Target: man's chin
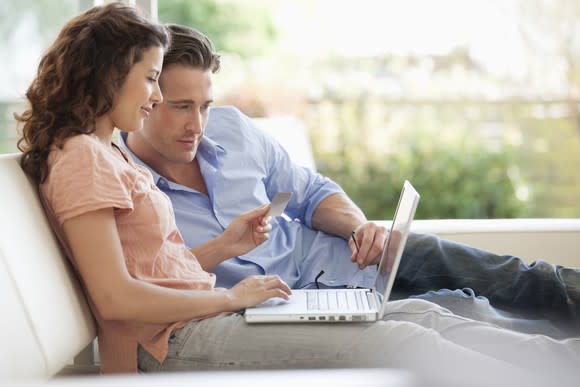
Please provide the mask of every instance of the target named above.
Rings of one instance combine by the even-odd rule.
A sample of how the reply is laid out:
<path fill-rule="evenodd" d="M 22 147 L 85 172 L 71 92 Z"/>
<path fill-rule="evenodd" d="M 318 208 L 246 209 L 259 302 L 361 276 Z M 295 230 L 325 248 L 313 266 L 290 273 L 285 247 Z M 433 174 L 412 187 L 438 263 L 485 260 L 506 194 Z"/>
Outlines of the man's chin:
<path fill-rule="evenodd" d="M 195 157 L 195 153 L 189 153 L 187 154 L 174 154 L 170 156 L 172 157 L 166 158 L 166 159 L 171 161 L 172 163 L 177 164 L 187 164 L 192 163 Z"/>

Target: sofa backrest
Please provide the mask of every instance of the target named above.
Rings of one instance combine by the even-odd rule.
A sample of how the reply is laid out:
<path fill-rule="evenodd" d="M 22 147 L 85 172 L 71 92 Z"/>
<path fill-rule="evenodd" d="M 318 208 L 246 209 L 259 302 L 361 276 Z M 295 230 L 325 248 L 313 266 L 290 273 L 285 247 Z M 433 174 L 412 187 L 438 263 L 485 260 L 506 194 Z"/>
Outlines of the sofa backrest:
<path fill-rule="evenodd" d="M 47 378 L 58 372 L 95 338 L 96 328 L 85 298 L 77 280 L 60 248 L 48 222 L 39 199 L 36 187 L 26 176 L 19 165 L 19 154 L 0 155 L 0 360 L 0 380 L 13 379 Z"/>
<path fill-rule="evenodd" d="M 307 129 L 304 123 L 294 116 L 276 116 L 278 117 L 258 118 L 253 118 L 253 120 L 259 128 L 263 130 L 279 142 L 288 153 L 292 161 L 297 164 L 308 168 L 316 172 L 316 166 L 313 151 Z"/>

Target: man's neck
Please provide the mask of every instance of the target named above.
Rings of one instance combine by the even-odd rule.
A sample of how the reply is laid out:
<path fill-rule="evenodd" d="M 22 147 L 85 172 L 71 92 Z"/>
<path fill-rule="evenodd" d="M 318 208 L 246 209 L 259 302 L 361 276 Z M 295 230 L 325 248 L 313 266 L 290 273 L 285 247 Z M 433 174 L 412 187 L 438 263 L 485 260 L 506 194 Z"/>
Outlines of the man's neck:
<path fill-rule="evenodd" d="M 190 188 L 205 194 L 208 194 L 207 188 L 196 156 L 191 163 L 183 164 L 175 164 L 161 171 L 157 170 L 158 173 L 173 182 Z"/>
<path fill-rule="evenodd" d="M 135 135 L 130 134 L 125 141 L 126 146 L 143 162 L 163 177 L 175 183 L 194 189 L 207 195 L 207 188 L 196 156 L 190 163 L 173 163 L 162 160 L 155 150 L 145 145 L 142 139 Z"/>

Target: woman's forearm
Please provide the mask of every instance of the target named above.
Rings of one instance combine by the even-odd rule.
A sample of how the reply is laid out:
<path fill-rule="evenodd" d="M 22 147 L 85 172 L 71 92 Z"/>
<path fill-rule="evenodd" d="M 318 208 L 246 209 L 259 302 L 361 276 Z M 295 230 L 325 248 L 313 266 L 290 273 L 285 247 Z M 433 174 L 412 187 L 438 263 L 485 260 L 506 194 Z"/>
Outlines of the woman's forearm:
<path fill-rule="evenodd" d="M 132 280 L 127 283 L 122 292 L 117 292 L 114 300 L 110 300 L 106 309 L 101 311 L 104 319 L 131 321 L 150 323 L 166 323 L 197 318 L 201 318 L 223 312 L 233 312 L 238 310 L 228 292 L 214 289 L 208 290 L 186 290 L 169 288 L 138 280 Z"/>

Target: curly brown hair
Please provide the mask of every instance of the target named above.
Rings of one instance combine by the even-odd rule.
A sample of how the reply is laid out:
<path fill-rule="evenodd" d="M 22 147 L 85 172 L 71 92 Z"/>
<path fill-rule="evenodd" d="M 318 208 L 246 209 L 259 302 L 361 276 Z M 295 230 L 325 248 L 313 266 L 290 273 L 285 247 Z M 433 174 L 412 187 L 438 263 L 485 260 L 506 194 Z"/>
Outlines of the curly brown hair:
<path fill-rule="evenodd" d="M 78 134 L 89 134 L 94 132 L 96 119 L 107 113 L 112 107 L 118 92 L 133 65 L 141 60 L 145 50 L 152 47 L 162 47 L 165 51 L 169 44 L 169 34 L 163 26 L 148 21 L 132 6 L 115 2 L 107 5 L 94 7 L 70 20 L 62 29 L 55 41 L 41 58 L 36 76 L 26 93 L 30 107 L 20 115 L 15 115 L 16 120 L 23 124 L 21 136 L 18 141 L 18 147 L 22 152 L 21 165 L 24 171 L 38 183 L 44 182 L 48 174 L 47 159 L 53 145 L 62 147 L 65 139 Z"/>

